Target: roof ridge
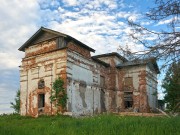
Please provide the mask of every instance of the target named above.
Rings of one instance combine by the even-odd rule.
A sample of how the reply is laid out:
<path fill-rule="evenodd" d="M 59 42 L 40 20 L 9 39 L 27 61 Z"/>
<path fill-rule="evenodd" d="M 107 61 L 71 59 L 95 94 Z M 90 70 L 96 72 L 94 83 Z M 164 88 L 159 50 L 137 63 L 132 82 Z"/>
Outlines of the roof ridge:
<path fill-rule="evenodd" d="M 107 53 L 93 56 L 91 57 L 97 58 L 104 57 L 113 56 L 113 55 L 118 57 L 119 59 L 123 60 L 123 62 L 129 61 L 124 57 L 119 54 L 120 53 L 114 52 L 110 52 L 112 53 Z"/>

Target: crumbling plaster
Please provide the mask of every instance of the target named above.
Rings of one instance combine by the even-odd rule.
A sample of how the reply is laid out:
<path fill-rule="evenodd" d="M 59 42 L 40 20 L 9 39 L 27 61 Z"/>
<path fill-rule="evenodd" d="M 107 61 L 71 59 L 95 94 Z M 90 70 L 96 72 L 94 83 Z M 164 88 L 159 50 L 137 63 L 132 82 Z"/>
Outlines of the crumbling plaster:
<path fill-rule="evenodd" d="M 20 69 L 20 77 L 21 101 L 21 115 L 26 115 L 37 116 L 38 114 L 38 94 L 43 93 L 45 94 L 45 99 L 46 103 L 45 104 L 44 113 L 49 114 L 55 114 L 56 110 L 54 108 L 53 104 L 50 103 L 50 99 L 49 99 L 51 92 L 52 88 L 51 87 L 53 81 L 59 76 L 66 78 L 66 49 L 62 49 L 64 50 L 59 50 L 46 53 L 45 54 L 42 50 L 42 54 L 34 55 L 31 56 L 27 55 L 25 57 L 22 61 L 22 65 Z M 37 89 L 38 85 L 38 81 L 41 79 L 44 79 L 46 88 L 42 89 Z M 42 46 L 42 44 L 36 46 L 38 51 L 39 52 L 39 46 Z M 47 46 L 46 45 L 45 43 L 50 43 L 46 41 L 43 45 Z M 35 50 L 36 52 L 35 47 L 33 53 Z"/>
<path fill-rule="evenodd" d="M 125 91 L 124 79 L 127 77 L 132 77 L 133 81 L 132 86 L 129 86 L 130 88 L 128 92 L 132 92 L 133 104 L 131 111 L 148 112 L 156 107 L 157 96 L 151 95 L 156 91 L 157 85 L 156 72 L 154 71 L 145 64 L 120 68 L 115 67 L 119 64 L 123 63 L 123 60 L 115 56 L 110 56 L 98 58 L 98 59 L 110 65 L 108 66 L 104 65 L 91 58 L 90 51 L 71 41 L 67 43 L 67 47 L 57 49 L 57 39 L 54 38 L 49 40 L 32 45 L 25 49 L 25 56 L 22 60 L 22 64 L 20 68 L 20 88 L 21 92 L 20 96 L 21 102 L 21 115 L 28 115 L 36 117 L 40 114 L 38 106 L 39 99 L 38 94 L 45 94 L 45 105 L 43 109 L 43 114 L 51 115 L 56 114 L 57 110 L 53 103 L 50 102 L 50 98 L 52 90 L 52 84 L 56 78 L 60 77 L 65 81 L 64 87 L 66 90 L 68 98 L 67 101 L 66 111 L 71 113 L 76 116 L 79 115 L 91 115 L 104 112 L 112 112 L 127 111 L 125 107 L 124 95 Z M 45 83 L 45 87 L 42 89 L 38 89 L 38 83 L 42 78 Z M 101 84 L 105 84 L 102 87 Z"/>

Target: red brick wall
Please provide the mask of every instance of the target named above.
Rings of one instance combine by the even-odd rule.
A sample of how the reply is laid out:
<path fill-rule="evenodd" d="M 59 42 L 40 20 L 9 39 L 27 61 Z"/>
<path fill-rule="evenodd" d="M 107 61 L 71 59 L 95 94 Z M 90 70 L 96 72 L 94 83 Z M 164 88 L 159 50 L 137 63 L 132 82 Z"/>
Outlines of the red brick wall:
<path fill-rule="evenodd" d="M 91 57 L 90 52 L 89 50 L 88 52 L 88 50 L 77 45 L 71 42 L 69 42 L 67 46 L 68 48 L 82 55 L 87 58 L 90 58 Z"/>
<path fill-rule="evenodd" d="M 56 42 L 56 40 L 48 40 L 50 41 L 46 41 L 33 46 L 31 46 L 25 50 L 25 57 L 35 56 L 36 55 L 52 51 L 56 49 L 57 49 Z"/>

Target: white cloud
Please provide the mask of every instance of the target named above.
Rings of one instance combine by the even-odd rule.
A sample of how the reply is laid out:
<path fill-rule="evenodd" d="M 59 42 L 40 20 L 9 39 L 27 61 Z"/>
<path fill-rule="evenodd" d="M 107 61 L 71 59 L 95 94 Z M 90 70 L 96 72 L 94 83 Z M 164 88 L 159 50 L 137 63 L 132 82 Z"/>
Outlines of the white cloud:
<path fill-rule="evenodd" d="M 173 18 L 172 18 L 160 21 L 155 25 L 157 26 L 171 23 L 173 21 L 180 21 L 180 18 L 175 17 Z"/>
<path fill-rule="evenodd" d="M 1 0 L 0 9 L 0 35 L 0 48 L 1 46 L 0 53 L 0 60 L 1 58 L 0 64 L 4 66 L 0 66 L 0 69 L 4 68 L 13 68 L 17 67 L 20 63 L 21 58 L 23 54 L 19 52 L 18 49 L 29 37 L 37 28 L 36 23 L 39 22 L 39 17 L 37 13 L 39 9 L 38 3 L 34 0 L 19 0 L 11 1 Z"/>
<path fill-rule="evenodd" d="M 134 22 L 140 18 L 141 18 L 141 15 L 135 11 L 132 12 L 128 11 L 129 12 L 123 11 L 121 11 L 117 13 L 117 15 L 119 18 L 123 18 Z"/>
<path fill-rule="evenodd" d="M 130 20 L 134 22 L 138 20 L 140 17 L 139 18 L 140 14 L 132 13 L 134 14 L 130 14 L 132 15 L 128 17 L 128 20 Z"/>
<path fill-rule="evenodd" d="M 0 69 L 5 69 L 10 68 L 8 69 L 18 68 L 18 63 L 20 66 L 20 58 L 16 57 L 16 55 L 9 53 L 1 53 L 0 51 L 0 56 L 1 60 L 0 61 L 0 65 L 4 65 L 0 67 Z"/>
<path fill-rule="evenodd" d="M 63 7 L 59 7 L 58 12 L 59 10 L 60 17 L 59 15 L 61 21 L 56 21 L 56 20 L 48 22 L 48 27 L 52 29 L 57 30 L 66 34 L 70 35 L 88 45 L 96 50 L 96 54 L 109 52 L 110 51 L 117 51 L 118 46 L 121 45 L 129 44 L 130 47 L 134 43 L 130 41 L 127 36 L 130 29 L 128 25 L 123 21 L 118 18 L 130 18 L 134 20 L 138 19 L 140 15 L 135 12 L 131 13 L 132 12 L 126 12 L 124 11 L 113 14 L 111 12 L 104 7 L 104 5 L 114 4 L 117 6 L 117 3 L 114 1 L 106 1 L 100 0 L 98 1 L 84 1 L 85 7 L 91 7 L 89 8 L 82 8 L 82 9 L 78 11 L 68 10 L 63 9 Z M 139 49 L 143 47 L 142 46 L 138 47 L 135 47 L 134 50 L 137 48 Z M 99 8 L 102 9 L 99 11 L 95 11 Z M 77 3 L 81 3 L 81 1 L 77 1 Z M 114 8 L 118 8 L 119 7 L 114 7 Z"/>
<path fill-rule="evenodd" d="M 149 25 L 153 23 L 152 21 L 143 21 L 139 22 L 142 23 L 140 24 L 144 26 L 145 25 Z"/>
<path fill-rule="evenodd" d="M 63 0 L 63 3 L 67 5 L 68 6 L 74 6 L 78 4 L 77 0 Z"/>
<path fill-rule="evenodd" d="M 118 13 L 117 16 L 121 18 L 127 18 L 132 15 L 131 14 L 130 12 L 129 12 L 122 11 Z"/>
<path fill-rule="evenodd" d="M 23 53 L 18 51 L 18 48 L 37 30 L 37 26 L 41 21 L 40 14 L 41 14 L 39 5 L 37 1 L 35 0 L 12 0 L 14 1 L 1 0 L 0 9 L 0 63 L 0 73 L 1 71 L 0 78 L 0 113 L 7 113 L 12 112 L 12 109 L 10 109 L 10 102 L 15 100 L 14 99 L 15 93 L 17 91 L 19 83 L 19 74 L 18 67 L 24 54 Z"/>

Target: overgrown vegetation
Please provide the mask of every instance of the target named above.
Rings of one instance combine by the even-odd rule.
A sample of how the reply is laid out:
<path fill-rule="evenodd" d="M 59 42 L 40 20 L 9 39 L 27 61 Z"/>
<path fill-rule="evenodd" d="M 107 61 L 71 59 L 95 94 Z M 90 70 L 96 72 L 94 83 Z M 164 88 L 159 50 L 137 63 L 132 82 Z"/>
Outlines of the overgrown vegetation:
<path fill-rule="evenodd" d="M 162 86 L 165 90 L 165 95 L 164 100 L 167 104 L 167 109 L 170 111 L 176 112 L 180 112 L 180 62 L 176 63 L 174 62 L 169 68 L 163 81 L 163 85 Z"/>
<path fill-rule="evenodd" d="M 11 102 L 10 101 L 11 107 L 12 108 L 13 108 L 16 113 L 19 113 L 20 111 L 20 90 L 18 90 L 16 94 L 16 96 L 14 100 L 15 100 L 15 103 Z"/>
<path fill-rule="evenodd" d="M 60 77 L 56 79 L 54 83 L 53 81 L 53 85 L 52 89 L 53 87 L 52 95 L 50 97 L 51 102 L 54 103 L 57 109 L 57 113 L 59 113 L 59 109 L 62 113 L 66 107 L 67 99 L 67 95 L 63 86 L 64 86 L 64 82 L 63 79 L 60 78 Z"/>
<path fill-rule="evenodd" d="M 0 116 L 0 135 L 58 135 L 56 134 L 63 135 L 179 135 L 180 131 L 179 124 L 180 126 L 180 117 L 174 117 L 170 118 L 164 117 L 140 117 L 108 115 L 103 115 L 92 117 L 77 118 L 73 118 L 66 116 L 61 115 L 53 116 L 42 116 L 38 118 L 24 117 L 17 115 L 6 115 L 4 116 Z"/>

